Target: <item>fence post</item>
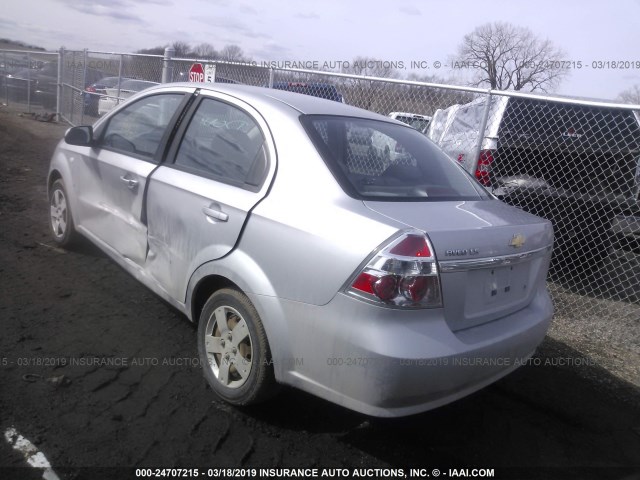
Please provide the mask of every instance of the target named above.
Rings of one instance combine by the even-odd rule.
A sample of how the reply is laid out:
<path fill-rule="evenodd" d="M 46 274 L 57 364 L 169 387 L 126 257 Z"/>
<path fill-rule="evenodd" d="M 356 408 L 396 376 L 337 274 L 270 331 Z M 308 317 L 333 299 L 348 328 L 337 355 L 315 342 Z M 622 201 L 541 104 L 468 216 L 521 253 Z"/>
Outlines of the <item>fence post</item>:
<path fill-rule="evenodd" d="M 172 66 L 172 59 L 175 53 L 175 49 L 172 47 L 166 47 L 164 53 L 162 74 L 162 78 L 161 83 L 170 83 L 172 80 L 172 76 L 173 71 Z"/>
<path fill-rule="evenodd" d="M 85 48 L 83 51 L 83 78 L 81 87 L 82 91 L 80 94 L 81 104 L 80 120 L 79 124 L 83 124 L 84 116 L 84 99 L 85 89 L 87 85 L 87 70 L 88 50 Z"/>
<path fill-rule="evenodd" d="M 7 52 L 3 52 L 4 66 L 5 72 L 4 70 L 3 75 L 6 75 L 8 72 L 8 67 Z M 9 103 L 8 86 L 8 82 L 5 81 L 5 90 L 6 104 L 8 107 Z"/>
<path fill-rule="evenodd" d="M 31 113 L 31 67 L 32 69 L 31 62 L 31 54 L 27 52 L 27 66 L 28 64 L 27 73 L 27 113 Z"/>
<path fill-rule="evenodd" d="M 482 145 L 484 141 L 486 132 L 486 127 L 488 122 L 488 118 L 491 106 L 492 97 L 491 90 L 488 90 L 487 95 L 487 99 L 485 107 L 479 128 L 478 136 L 478 140 L 474 154 L 473 163 L 474 161 L 473 167 L 471 171 L 472 174 L 477 171 L 479 160 L 480 153 L 482 149 Z"/>
<path fill-rule="evenodd" d="M 64 51 L 64 47 L 60 47 L 58 54 L 57 90 L 56 107 L 56 121 L 61 121 L 62 117 L 61 110 L 63 90 L 63 71 Z"/>
<path fill-rule="evenodd" d="M 274 78 L 274 71 L 272 67 L 269 68 L 269 73 L 268 88 L 273 88 Z"/>
<path fill-rule="evenodd" d="M 122 76 L 123 62 L 124 54 L 120 54 L 119 58 L 118 77 L 117 90 L 116 97 L 118 97 L 117 101 L 116 99 L 116 104 L 119 104 L 119 100 L 121 92 Z"/>

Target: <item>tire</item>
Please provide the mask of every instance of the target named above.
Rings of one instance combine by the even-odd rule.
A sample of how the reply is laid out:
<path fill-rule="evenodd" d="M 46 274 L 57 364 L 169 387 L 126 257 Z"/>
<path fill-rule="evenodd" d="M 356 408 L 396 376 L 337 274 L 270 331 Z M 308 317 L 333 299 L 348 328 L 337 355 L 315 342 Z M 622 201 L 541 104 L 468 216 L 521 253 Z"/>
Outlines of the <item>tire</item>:
<path fill-rule="evenodd" d="M 75 243 L 79 236 L 75 228 L 67 193 L 62 179 L 58 179 L 52 185 L 49 191 L 49 201 L 50 211 L 49 222 L 54 242 L 60 246 L 67 247 Z"/>
<path fill-rule="evenodd" d="M 268 399 L 277 391 L 271 355 L 265 331 L 256 309 L 247 297 L 239 291 L 231 289 L 222 289 L 212 295 L 205 304 L 199 319 L 198 338 L 198 349 L 205 378 L 217 395 L 228 403 L 239 406 L 245 406 L 258 403 Z"/>

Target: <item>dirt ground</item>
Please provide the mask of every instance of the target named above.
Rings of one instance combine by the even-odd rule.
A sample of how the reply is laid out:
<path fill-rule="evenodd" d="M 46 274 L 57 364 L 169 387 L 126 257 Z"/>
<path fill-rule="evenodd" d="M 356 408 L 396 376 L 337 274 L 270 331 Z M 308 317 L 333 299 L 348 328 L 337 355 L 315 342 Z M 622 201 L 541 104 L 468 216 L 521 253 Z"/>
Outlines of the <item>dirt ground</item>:
<path fill-rule="evenodd" d="M 49 235 L 45 181 L 50 154 L 67 126 L 40 122 L 0 106 L 0 478 L 42 478 L 42 471 L 28 467 L 23 457 L 4 439 L 11 427 L 28 439 L 45 455 L 59 478 L 136 478 L 135 468 L 199 468 L 199 477 L 215 476 L 222 467 L 263 468 L 338 468 L 368 474 L 367 478 L 387 478 L 394 473 L 417 477 L 410 469 L 422 468 L 422 478 L 453 477 L 464 468 L 494 469 L 495 478 L 540 479 L 640 479 L 640 389 L 625 375 L 616 375 L 614 362 L 605 369 L 577 343 L 548 337 L 530 364 L 480 392 L 448 406 L 413 417 L 381 420 L 367 417 L 288 388 L 267 404 L 242 410 L 220 403 L 206 384 L 198 363 L 194 326 L 88 244 L 69 252 L 53 247 Z"/>

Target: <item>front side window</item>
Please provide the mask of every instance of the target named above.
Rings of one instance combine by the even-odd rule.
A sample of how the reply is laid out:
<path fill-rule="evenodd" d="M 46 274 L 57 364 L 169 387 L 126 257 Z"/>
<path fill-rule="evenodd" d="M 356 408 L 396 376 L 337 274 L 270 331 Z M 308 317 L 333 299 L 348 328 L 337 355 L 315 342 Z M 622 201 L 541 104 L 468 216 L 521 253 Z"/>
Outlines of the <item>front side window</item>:
<path fill-rule="evenodd" d="M 327 165 L 347 194 L 360 199 L 403 201 L 458 200 L 476 200 L 489 198 L 487 192 L 425 136 L 412 128 L 382 121 L 348 117 L 317 115 L 301 116 L 302 123 Z"/>
<path fill-rule="evenodd" d="M 261 185 L 267 173 L 267 156 L 264 135 L 255 120 L 244 111 L 227 103 L 208 98 L 204 98 L 198 107 L 186 130 L 175 159 L 175 165 L 185 170 L 236 185 L 250 188 Z"/>
<path fill-rule="evenodd" d="M 143 98 L 117 112 L 110 120 L 102 136 L 101 146 L 121 152 L 136 155 L 150 160 L 154 157 L 169 123 L 183 99 L 183 94 L 159 94 Z"/>

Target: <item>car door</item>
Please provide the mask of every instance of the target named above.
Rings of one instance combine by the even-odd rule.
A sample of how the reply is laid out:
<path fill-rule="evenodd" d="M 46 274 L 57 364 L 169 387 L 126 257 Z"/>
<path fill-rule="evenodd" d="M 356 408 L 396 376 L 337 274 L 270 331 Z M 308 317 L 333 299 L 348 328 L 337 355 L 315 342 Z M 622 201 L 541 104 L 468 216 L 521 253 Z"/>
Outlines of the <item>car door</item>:
<path fill-rule="evenodd" d="M 275 149 L 266 123 L 256 110 L 238 99 L 221 93 L 203 92 L 191 108 L 190 120 L 183 124 L 170 151 L 168 161 L 160 166 L 152 175 L 148 186 L 147 209 L 149 252 L 145 268 L 173 298 L 184 301 L 187 284 L 193 271 L 203 263 L 223 257 L 234 249 L 251 209 L 265 196 L 275 170 Z"/>
<path fill-rule="evenodd" d="M 168 125 L 173 123 L 172 117 L 176 116 L 186 98 L 185 92 L 148 95 L 118 111 L 96 130 L 96 144 L 84 155 L 72 162 L 72 175 L 75 189 L 78 193 L 80 227 L 115 250 L 121 256 L 142 266 L 147 254 L 147 230 L 144 221 L 144 195 L 148 176 L 157 166 L 169 133 Z"/>

